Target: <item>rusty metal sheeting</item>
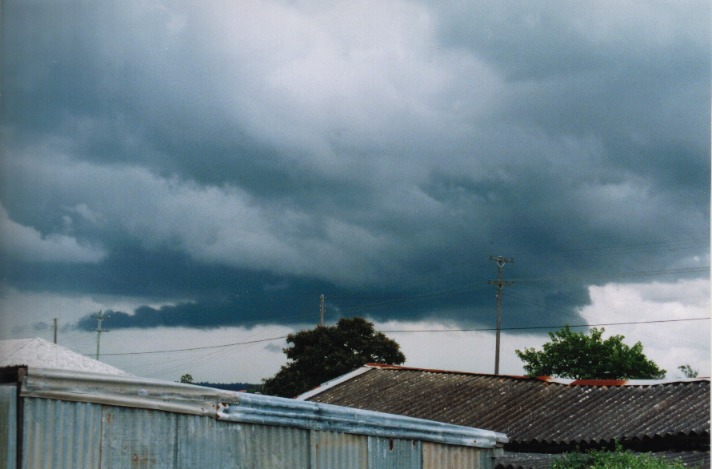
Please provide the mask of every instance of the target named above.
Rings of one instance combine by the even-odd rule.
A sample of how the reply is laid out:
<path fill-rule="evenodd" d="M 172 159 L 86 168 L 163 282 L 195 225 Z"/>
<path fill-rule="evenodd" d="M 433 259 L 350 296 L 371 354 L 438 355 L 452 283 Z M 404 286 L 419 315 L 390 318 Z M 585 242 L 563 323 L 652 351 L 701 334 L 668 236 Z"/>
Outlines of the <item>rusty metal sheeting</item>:
<path fill-rule="evenodd" d="M 21 385 L 21 397 L 87 402 L 98 404 L 207 416 L 226 421 L 283 426 L 322 431 L 335 431 L 370 436 L 421 440 L 449 444 L 487 448 L 500 446 L 507 441 L 506 435 L 490 431 L 438 422 L 395 415 L 275 397 L 225 391 L 190 385 L 132 377 L 101 375 L 78 372 L 30 368 Z"/>
<path fill-rule="evenodd" d="M 458 425 L 489 429 L 508 434 L 510 445 L 527 444 L 590 444 L 620 440 L 646 440 L 670 437 L 691 440 L 708 440 L 710 427 L 710 384 L 708 379 L 689 380 L 643 385 L 640 380 L 631 385 L 601 386 L 584 386 L 579 383 L 563 384 L 532 378 L 450 372 L 372 365 L 367 373 L 354 374 L 350 379 L 311 393 L 310 401 L 366 409 L 440 421 Z"/>
<path fill-rule="evenodd" d="M 321 432 L 314 432 L 312 435 L 312 458 L 315 467 L 322 468 L 361 469 L 365 469 L 369 468 L 368 457 L 368 436 L 326 431 Z"/>
<path fill-rule="evenodd" d="M 369 438 L 368 446 L 369 464 L 369 468 L 378 469 L 389 469 L 418 468 L 422 467 L 422 442 L 414 440 L 402 440 L 387 438 Z"/>
<path fill-rule="evenodd" d="M 423 442 L 423 469 L 431 469 L 457 467 L 475 468 L 482 467 L 489 467 L 491 463 L 492 454 L 487 452 L 480 451 L 476 448 L 445 445 L 441 445 Z"/>

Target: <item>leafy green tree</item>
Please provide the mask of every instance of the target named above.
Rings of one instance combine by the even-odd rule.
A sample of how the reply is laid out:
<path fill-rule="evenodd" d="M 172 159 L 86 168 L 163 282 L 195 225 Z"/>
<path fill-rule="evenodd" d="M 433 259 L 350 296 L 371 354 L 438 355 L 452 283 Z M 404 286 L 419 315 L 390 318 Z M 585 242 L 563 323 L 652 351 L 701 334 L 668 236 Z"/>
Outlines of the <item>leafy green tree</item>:
<path fill-rule="evenodd" d="M 314 329 L 301 331 L 287 337 L 288 347 L 283 349 L 289 360 L 276 375 L 264 381 L 263 393 L 286 397 L 293 397 L 314 388 L 324 382 L 354 370 L 367 363 L 401 364 L 406 360 L 397 343 L 380 332 L 376 332 L 372 323 L 362 318 L 342 318 L 335 326 L 319 326 Z"/>
<path fill-rule="evenodd" d="M 699 373 L 698 372 L 698 371 L 693 369 L 689 364 L 684 364 L 686 365 L 679 366 L 678 369 L 682 372 L 686 379 L 687 378 L 697 378 Z"/>
<path fill-rule="evenodd" d="M 683 469 L 686 467 L 681 461 L 673 459 L 665 459 L 656 457 L 651 453 L 637 453 L 629 450 L 625 450 L 617 443 L 615 451 L 594 450 L 586 453 L 567 453 L 555 460 L 551 467 L 553 469 Z"/>
<path fill-rule="evenodd" d="M 623 343 L 624 335 L 615 335 L 604 340 L 602 336 L 605 329 L 591 328 L 590 335 L 574 332 L 567 326 L 560 330 L 549 334 L 551 341 L 544 344 L 542 352 L 531 348 L 516 351 L 517 356 L 525 362 L 524 368 L 528 376 L 552 376 L 577 379 L 659 379 L 665 376 L 666 370 L 661 369 L 643 354 L 643 345 L 638 341 L 632 348 Z"/>
<path fill-rule="evenodd" d="M 183 374 L 180 379 L 180 383 L 184 383 L 191 384 L 193 383 L 193 378 L 191 374 Z"/>

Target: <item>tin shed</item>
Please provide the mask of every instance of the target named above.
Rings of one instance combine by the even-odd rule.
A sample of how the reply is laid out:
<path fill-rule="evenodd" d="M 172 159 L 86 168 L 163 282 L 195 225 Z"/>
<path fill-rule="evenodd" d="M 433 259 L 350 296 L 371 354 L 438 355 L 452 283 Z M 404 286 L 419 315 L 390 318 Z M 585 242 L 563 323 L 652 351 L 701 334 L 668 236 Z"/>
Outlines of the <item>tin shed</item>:
<path fill-rule="evenodd" d="M 198 467 L 242 469 L 267 468 L 301 469 L 398 468 L 440 469 L 492 468 L 506 438 L 505 434 L 426 420 L 318 403 L 219 390 L 184 384 L 133 377 L 25 367 L 3 368 L 0 392 L 1 445 L 0 466 L 15 469 L 40 469 L 193 468 Z"/>

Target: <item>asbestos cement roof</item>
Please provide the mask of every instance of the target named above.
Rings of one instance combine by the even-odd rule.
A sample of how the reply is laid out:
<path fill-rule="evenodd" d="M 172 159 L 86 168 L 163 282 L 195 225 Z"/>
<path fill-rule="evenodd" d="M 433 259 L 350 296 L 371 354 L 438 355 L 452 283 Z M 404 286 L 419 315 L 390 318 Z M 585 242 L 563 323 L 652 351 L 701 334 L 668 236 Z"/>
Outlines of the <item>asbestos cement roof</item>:
<path fill-rule="evenodd" d="M 509 436 L 509 447 L 522 447 L 609 444 L 615 440 L 633 442 L 647 442 L 670 438 L 679 442 L 709 440 L 710 420 L 710 400 L 709 379 L 669 381 L 559 381 L 543 378 L 502 376 L 375 365 L 368 365 L 299 397 L 312 401 L 392 413 L 503 432 Z"/>
<path fill-rule="evenodd" d="M 52 343 L 40 338 L 28 338 L 26 339 L 18 339 L 0 340 L 0 368 L 19 367 L 45 368 L 78 371 L 115 375 L 129 375 L 129 373 L 104 363 L 75 352 L 65 347 Z"/>

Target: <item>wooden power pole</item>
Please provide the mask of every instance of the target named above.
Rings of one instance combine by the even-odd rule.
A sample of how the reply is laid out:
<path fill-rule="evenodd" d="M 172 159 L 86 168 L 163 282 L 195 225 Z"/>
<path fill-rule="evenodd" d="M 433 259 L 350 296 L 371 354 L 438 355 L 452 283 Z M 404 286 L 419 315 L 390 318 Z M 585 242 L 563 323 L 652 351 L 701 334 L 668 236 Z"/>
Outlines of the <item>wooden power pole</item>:
<path fill-rule="evenodd" d="M 514 259 L 505 258 L 501 256 L 493 257 L 495 256 L 490 256 L 490 260 L 496 261 L 497 265 L 497 280 L 491 280 L 487 283 L 496 285 L 497 312 L 496 329 L 495 363 L 494 375 L 499 375 L 500 340 L 501 330 L 501 302 L 503 286 L 514 284 L 510 281 L 504 281 L 502 278 L 502 274 L 503 268 L 506 263 L 513 263 Z"/>
<path fill-rule="evenodd" d="M 98 314 L 94 315 L 98 322 L 97 329 L 97 341 L 96 356 L 96 360 L 99 360 L 100 354 L 100 340 L 102 332 L 109 332 L 102 329 L 102 321 L 108 317 L 108 315 L 104 315 L 101 309 Z"/>
<path fill-rule="evenodd" d="M 324 326 L 325 306 L 325 295 L 321 293 L 320 298 L 320 320 L 319 324 L 320 326 Z"/>

